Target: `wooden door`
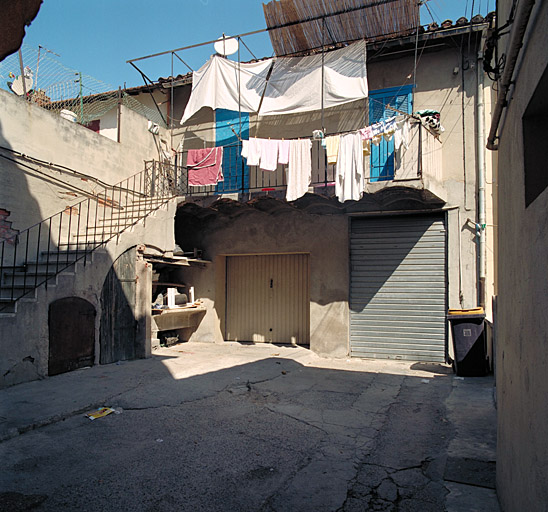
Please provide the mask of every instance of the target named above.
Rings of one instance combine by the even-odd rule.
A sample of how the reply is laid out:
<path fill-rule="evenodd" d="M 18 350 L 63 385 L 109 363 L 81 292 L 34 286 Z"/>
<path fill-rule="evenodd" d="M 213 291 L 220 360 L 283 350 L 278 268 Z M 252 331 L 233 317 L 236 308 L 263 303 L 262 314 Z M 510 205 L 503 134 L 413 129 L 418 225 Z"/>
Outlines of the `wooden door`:
<path fill-rule="evenodd" d="M 136 263 L 136 249 L 132 248 L 125 252 L 115 261 L 104 282 L 101 297 L 102 312 L 100 334 L 100 364 L 107 364 L 121 360 L 130 360 L 138 357 L 137 336 L 138 321 L 135 317 L 136 294 L 137 286 L 135 263 Z"/>
<path fill-rule="evenodd" d="M 87 366 L 93 365 L 95 353 L 95 320 L 96 312 L 94 306 L 86 300 L 76 297 L 68 297 L 50 303 L 48 320 L 49 330 L 49 348 L 48 371 L 49 376 L 63 373 Z"/>

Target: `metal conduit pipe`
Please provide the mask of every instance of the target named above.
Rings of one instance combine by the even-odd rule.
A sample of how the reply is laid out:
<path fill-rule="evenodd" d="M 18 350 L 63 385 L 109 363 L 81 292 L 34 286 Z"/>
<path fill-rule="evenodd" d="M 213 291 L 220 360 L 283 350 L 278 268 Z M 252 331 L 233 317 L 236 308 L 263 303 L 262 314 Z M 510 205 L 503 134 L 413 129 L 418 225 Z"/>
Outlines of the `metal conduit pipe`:
<path fill-rule="evenodd" d="M 494 111 L 490 131 L 487 142 L 487 149 L 492 150 L 498 150 L 498 146 L 495 142 L 497 135 L 498 126 L 504 109 L 507 105 L 507 97 L 509 89 L 512 83 L 512 79 L 527 27 L 535 1 L 536 0 L 522 0 L 522 4 L 515 21 L 515 30 L 510 43 L 507 59 L 504 71 L 501 79 L 498 99 Z"/>
<path fill-rule="evenodd" d="M 479 276 L 478 287 L 478 305 L 485 308 L 486 255 L 486 234 L 485 230 L 486 224 L 485 180 L 485 160 L 484 137 L 485 133 L 484 112 L 484 86 L 483 49 L 487 31 L 483 31 L 480 46 L 477 57 L 477 111 L 477 156 L 478 178 L 478 224 L 477 231 L 479 240 L 478 255 L 478 272 Z"/>

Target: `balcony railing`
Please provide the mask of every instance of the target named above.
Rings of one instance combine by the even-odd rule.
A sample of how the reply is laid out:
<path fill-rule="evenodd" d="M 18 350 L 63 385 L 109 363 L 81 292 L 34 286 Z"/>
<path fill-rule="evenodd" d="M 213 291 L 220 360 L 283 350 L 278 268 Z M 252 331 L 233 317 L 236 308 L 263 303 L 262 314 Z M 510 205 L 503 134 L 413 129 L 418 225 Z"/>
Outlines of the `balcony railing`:
<path fill-rule="evenodd" d="M 404 182 L 429 177 L 441 180 L 441 143 L 431 132 L 419 123 L 410 126 L 408 146 L 396 152 L 388 142 L 383 140 L 372 156 L 365 157 L 365 183 L 386 182 Z M 281 192 L 285 191 L 287 184 L 287 166 L 281 165 L 274 171 L 263 171 L 257 166 L 248 166 L 241 156 L 241 145 L 224 146 L 223 153 L 223 170 L 224 180 L 213 186 L 192 186 L 188 184 L 187 159 L 187 150 L 177 154 L 177 165 L 172 166 L 171 173 L 179 195 L 186 196 L 206 196 L 230 194 L 243 194 L 252 196 L 257 194 Z M 326 153 L 319 140 L 314 140 L 312 147 L 312 177 L 310 186 L 316 193 L 332 195 L 336 176 L 336 166 L 327 164 Z M 376 159 L 372 166 L 372 158 Z M 379 155 L 383 160 L 379 162 Z"/>

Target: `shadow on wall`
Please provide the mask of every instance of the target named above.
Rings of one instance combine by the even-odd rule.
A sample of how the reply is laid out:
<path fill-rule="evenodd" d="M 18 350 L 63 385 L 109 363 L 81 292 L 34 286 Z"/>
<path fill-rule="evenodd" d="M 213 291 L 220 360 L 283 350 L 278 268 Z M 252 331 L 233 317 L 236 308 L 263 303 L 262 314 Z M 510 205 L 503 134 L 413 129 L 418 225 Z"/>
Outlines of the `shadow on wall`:
<path fill-rule="evenodd" d="M 98 358 L 101 363 L 146 356 L 143 341 L 145 320 L 134 315 L 136 299 L 135 247 L 123 255 L 114 264 L 106 252 L 92 256 L 84 250 L 97 244 L 91 241 L 97 230 L 97 218 L 109 214 L 106 208 L 108 200 L 72 197 L 71 206 L 47 219 L 42 219 L 39 197 L 43 204 L 46 199 L 40 195 L 40 190 L 46 188 L 52 193 L 62 194 L 66 190 L 61 183 L 55 182 L 56 188 L 40 172 L 39 165 L 17 158 L 2 132 L 0 124 L 0 270 L 0 313 L 12 313 L 3 318 L 0 373 L 4 377 L 0 386 L 7 386 L 92 365 Z M 104 284 L 97 281 L 99 275 L 101 280 L 112 266 Z M 38 296 L 38 302 L 24 301 Z M 88 229 L 88 223 L 94 223 L 94 227 Z"/>
<path fill-rule="evenodd" d="M 40 216 L 40 208 L 29 189 L 27 175 L 12 159 L 11 147 L 4 135 L 0 118 L 0 203 L 0 313 L 11 313 L 14 309 L 14 300 L 25 293 L 27 286 L 31 291 L 38 277 L 36 272 L 26 273 L 33 270 L 30 266 L 16 268 L 20 265 L 40 257 L 40 241 L 51 239 L 48 228 L 41 231 L 34 229 L 23 231 L 28 227 L 24 222 L 24 218 L 35 218 Z M 16 336 L 10 336 L 7 328 L 3 326 L 0 347 L 0 373 L 8 386 L 22 381 L 39 378 L 40 352 L 35 346 L 26 343 L 27 338 L 21 332 Z M 55 251 L 55 243 L 50 246 Z"/>

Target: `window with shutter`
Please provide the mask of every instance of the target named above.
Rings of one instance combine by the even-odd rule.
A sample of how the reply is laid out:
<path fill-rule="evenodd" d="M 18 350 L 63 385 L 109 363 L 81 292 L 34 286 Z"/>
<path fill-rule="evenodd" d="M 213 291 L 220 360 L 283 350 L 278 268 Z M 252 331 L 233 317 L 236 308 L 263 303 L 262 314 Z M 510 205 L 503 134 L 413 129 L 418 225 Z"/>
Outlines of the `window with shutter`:
<path fill-rule="evenodd" d="M 406 113 L 412 113 L 412 85 L 405 85 L 405 86 L 369 91 L 369 124 L 373 124 L 397 115 L 398 113 L 386 107 L 389 106 Z M 370 164 L 370 176 L 369 180 L 372 182 L 392 180 L 394 177 L 394 143 L 393 139 L 389 141 L 382 139 L 378 146 L 372 145 L 371 149 Z"/>
<path fill-rule="evenodd" d="M 245 140 L 249 138 L 249 113 L 220 109 L 215 110 L 216 132 L 216 146 L 224 146 L 223 153 L 223 161 L 222 165 L 224 180 L 216 185 L 216 194 L 231 192 L 247 191 L 249 187 L 249 169 L 243 160 L 241 154 L 241 145 L 236 134 L 239 134 L 241 121 L 241 138 Z"/>

